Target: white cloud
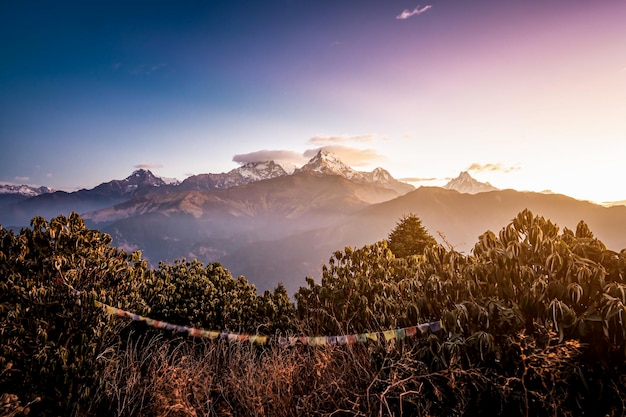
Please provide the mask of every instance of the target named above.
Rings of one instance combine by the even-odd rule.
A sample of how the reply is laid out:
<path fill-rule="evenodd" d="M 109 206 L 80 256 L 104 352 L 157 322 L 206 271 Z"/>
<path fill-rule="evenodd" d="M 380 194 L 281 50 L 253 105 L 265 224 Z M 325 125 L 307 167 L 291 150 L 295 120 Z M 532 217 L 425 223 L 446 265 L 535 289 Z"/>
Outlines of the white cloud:
<path fill-rule="evenodd" d="M 298 165 L 307 162 L 301 153 L 285 150 L 262 150 L 249 153 L 234 155 L 232 161 L 242 164 L 253 162 L 273 161 L 279 164 L 289 163 Z"/>
<path fill-rule="evenodd" d="M 135 165 L 134 168 L 139 169 L 156 169 L 163 168 L 163 165 L 159 163 L 152 163 L 148 162 L 150 163 L 144 163 Z"/>
<path fill-rule="evenodd" d="M 427 5 L 422 7 L 418 6 L 413 10 L 411 11 L 407 9 L 405 9 L 402 13 L 395 17 L 399 20 L 404 20 L 409 18 L 423 13 L 427 11 L 432 8 L 432 5 Z"/>
<path fill-rule="evenodd" d="M 308 140 L 307 143 L 312 144 L 325 144 L 348 143 L 368 143 L 373 142 L 377 135 L 371 134 L 367 134 L 365 135 L 349 136 L 345 135 L 331 136 L 324 136 L 322 135 L 313 137 Z"/>
<path fill-rule="evenodd" d="M 15 176 L 14 179 L 16 181 L 19 183 L 24 183 L 29 181 L 30 179 L 30 177 L 26 176 Z"/>
<path fill-rule="evenodd" d="M 473 163 L 465 170 L 475 172 L 501 172 L 508 173 L 514 171 L 521 169 L 519 166 L 506 166 L 501 163 L 491 163 L 483 164 L 477 163 Z"/>

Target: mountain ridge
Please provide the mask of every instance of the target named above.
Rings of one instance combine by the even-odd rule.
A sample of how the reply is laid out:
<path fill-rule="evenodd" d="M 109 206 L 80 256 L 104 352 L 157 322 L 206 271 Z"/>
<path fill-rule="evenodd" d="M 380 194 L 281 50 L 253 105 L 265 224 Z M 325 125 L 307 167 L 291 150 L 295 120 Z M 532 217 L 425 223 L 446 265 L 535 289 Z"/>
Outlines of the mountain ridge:
<path fill-rule="evenodd" d="M 495 191 L 499 189 L 486 182 L 487 183 L 481 182 L 475 179 L 466 171 L 462 171 L 457 177 L 451 180 L 441 188 L 455 190 L 461 193 L 471 194 L 475 194 L 484 192 Z"/>
<path fill-rule="evenodd" d="M 315 171 L 323 175 L 339 175 L 349 180 L 390 189 L 399 195 L 415 189 L 412 185 L 395 180 L 388 172 L 380 167 L 369 173 L 353 170 L 328 151 L 320 150 L 304 167 L 290 174 L 278 164 L 273 161 L 253 162 L 247 163 L 226 173 L 216 174 L 201 174 L 192 176 L 179 183 L 165 180 L 153 174 L 150 170 L 142 169 L 136 170 L 123 180 L 112 180 L 101 184 L 91 189 L 83 189 L 73 192 L 57 191 L 25 198 L 10 196 L 0 197 L 0 223 L 15 227 L 27 226 L 32 218 L 39 215 L 48 218 L 62 214 L 66 215 L 73 211 L 81 214 L 111 207 L 141 196 L 168 194 L 187 191 L 199 191 L 224 190 L 244 186 L 256 182 L 274 178 L 285 177 L 304 171 Z M 313 168 L 323 160 L 325 164 L 335 164 L 330 170 L 320 170 Z"/>

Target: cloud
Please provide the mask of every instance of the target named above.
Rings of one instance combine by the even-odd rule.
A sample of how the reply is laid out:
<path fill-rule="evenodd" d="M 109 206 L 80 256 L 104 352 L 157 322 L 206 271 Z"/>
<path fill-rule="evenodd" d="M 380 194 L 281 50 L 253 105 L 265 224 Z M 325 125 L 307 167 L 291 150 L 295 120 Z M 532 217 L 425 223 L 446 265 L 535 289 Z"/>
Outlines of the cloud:
<path fill-rule="evenodd" d="M 336 155 L 341 161 L 350 166 L 365 166 L 370 165 L 385 158 L 375 150 L 371 149 L 359 149 L 341 145 L 330 145 L 307 150 L 303 153 L 284 150 L 262 150 L 244 154 L 238 154 L 233 157 L 232 161 L 242 164 L 253 162 L 267 161 L 271 160 L 284 166 L 292 165 L 301 166 L 308 162 L 312 158 L 322 149 L 326 150 Z"/>
<path fill-rule="evenodd" d="M 339 145 L 331 145 L 314 149 L 310 149 L 304 152 L 304 155 L 308 160 L 314 156 L 322 149 L 326 150 L 334 154 L 347 165 L 354 167 L 371 165 L 385 158 L 373 149 L 360 149 Z"/>
<path fill-rule="evenodd" d="M 141 164 L 135 165 L 134 168 L 139 169 L 148 169 L 146 170 L 152 169 L 156 169 L 163 168 L 163 165 L 159 163 L 143 163 Z"/>
<path fill-rule="evenodd" d="M 348 136 L 344 135 L 336 136 L 316 136 L 311 138 L 306 142 L 309 144 L 326 144 L 349 143 L 368 143 L 374 141 L 376 135 L 372 134 L 366 134 L 368 135 Z"/>
<path fill-rule="evenodd" d="M 298 165 L 306 162 L 305 157 L 300 153 L 292 151 L 282 150 L 262 150 L 249 153 L 234 155 L 232 161 L 242 164 L 253 162 L 269 161 L 271 160 L 279 164 L 286 163 L 294 164 Z"/>
<path fill-rule="evenodd" d="M 477 163 L 473 163 L 465 170 L 475 172 L 501 172 L 508 173 L 514 171 L 521 169 L 519 166 L 505 166 L 500 163 L 491 163 L 483 164 Z"/>
<path fill-rule="evenodd" d="M 30 177 L 26 176 L 15 176 L 14 179 L 16 181 L 19 183 L 24 183 L 29 181 L 30 179 Z"/>
<path fill-rule="evenodd" d="M 152 65 L 151 66 L 143 64 L 137 66 L 129 70 L 130 75 L 150 75 L 162 69 L 167 67 L 167 64 L 161 63 L 160 64 Z"/>
<path fill-rule="evenodd" d="M 440 181 L 441 179 L 433 177 L 407 177 L 405 178 L 401 178 L 398 180 L 402 181 L 407 182 L 415 182 L 417 183 L 421 182 L 425 182 Z"/>
<path fill-rule="evenodd" d="M 423 13 L 427 11 L 432 8 L 432 5 L 427 5 L 422 7 L 418 6 L 413 10 L 411 11 L 407 9 L 405 9 L 402 13 L 395 17 L 399 20 L 404 20 L 409 18 Z"/>

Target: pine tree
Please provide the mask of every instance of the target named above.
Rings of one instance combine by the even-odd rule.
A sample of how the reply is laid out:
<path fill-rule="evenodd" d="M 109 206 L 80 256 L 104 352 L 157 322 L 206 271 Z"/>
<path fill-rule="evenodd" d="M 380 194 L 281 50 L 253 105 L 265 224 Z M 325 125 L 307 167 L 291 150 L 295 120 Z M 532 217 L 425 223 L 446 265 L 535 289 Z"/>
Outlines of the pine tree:
<path fill-rule="evenodd" d="M 426 247 L 431 245 L 436 244 L 436 240 L 429 234 L 422 224 L 420 219 L 413 213 L 405 216 L 399 221 L 394 229 L 388 236 L 389 247 L 393 254 L 398 258 L 404 258 L 408 256 L 423 254 Z"/>

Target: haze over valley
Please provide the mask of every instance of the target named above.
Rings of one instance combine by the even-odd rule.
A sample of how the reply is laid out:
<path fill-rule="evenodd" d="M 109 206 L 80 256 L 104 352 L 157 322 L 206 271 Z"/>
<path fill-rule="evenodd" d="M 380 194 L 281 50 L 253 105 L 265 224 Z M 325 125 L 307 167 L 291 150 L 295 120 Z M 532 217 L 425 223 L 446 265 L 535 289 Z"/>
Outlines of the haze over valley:
<path fill-rule="evenodd" d="M 5 191 L 0 209 L 0 222 L 3 226 L 26 227 L 32 217 L 39 215 L 49 218 L 74 211 L 82 215 L 89 226 L 111 234 L 115 245 L 128 251 L 141 250 L 145 259 L 155 266 L 160 261 L 170 263 L 177 259 L 197 259 L 204 263 L 219 261 L 236 276 L 243 275 L 260 290 L 272 289 L 281 281 L 291 294 L 304 284 L 305 276 L 319 278 L 322 266 L 334 251 L 348 246 L 358 247 L 384 239 L 402 217 L 411 214 L 419 216 L 427 230 L 441 243 L 465 253 L 470 253 L 480 234 L 488 230 L 497 232 L 524 209 L 548 218 L 562 228 L 575 229 L 578 222 L 584 220 L 599 239 L 613 250 L 626 249 L 626 205 L 606 207 L 556 194 L 500 190 L 489 184 L 476 181 L 465 171 L 442 187 L 414 187 L 395 179 L 382 167 L 369 172 L 356 171 L 344 163 L 334 154 L 321 150 L 305 164 L 289 173 L 273 161 L 250 162 L 223 174 L 200 174 L 181 181 L 165 181 L 146 170 L 137 170 L 124 180 L 113 180 L 90 189 L 70 193 L 43 189 L 36 195 L 19 187 Z"/>

